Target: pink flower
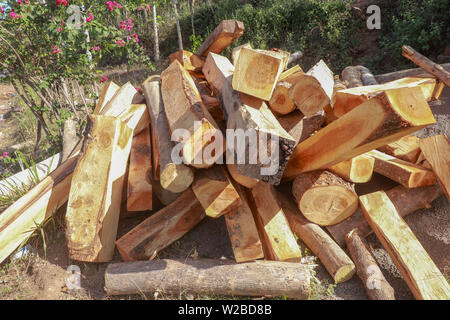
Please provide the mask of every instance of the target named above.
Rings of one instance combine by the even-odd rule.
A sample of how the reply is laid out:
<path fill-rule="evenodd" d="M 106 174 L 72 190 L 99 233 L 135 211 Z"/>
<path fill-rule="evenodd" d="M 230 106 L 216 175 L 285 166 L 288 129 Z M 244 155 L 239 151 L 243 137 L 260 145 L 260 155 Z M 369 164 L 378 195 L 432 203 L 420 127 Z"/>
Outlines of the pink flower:
<path fill-rule="evenodd" d="M 138 43 L 139 41 L 139 39 L 137 34 L 136 34 L 131 35 L 135 38 L 135 42 Z"/>
<path fill-rule="evenodd" d="M 141 11 L 143 8 L 139 6 L 137 9 L 139 10 L 137 11 Z"/>
<path fill-rule="evenodd" d="M 22 16 L 15 13 L 13 9 L 10 14 L 10 15 L 12 19 L 21 18 Z"/>
<path fill-rule="evenodd" d="M 53 45 L 52 46 L 53 52 L 51 53 L 55 54 L 59 54 L 61 52 L 57 46 Z"/>
<path fill-rule="evenodd" d="M 58 34 L 59 33 L 63 31 L 63 28 L 61 27 L 57 29 Z"/>
<path fill-rule="evenodd" d="M 94 17 L 92 13 L 89 13 L 89 15 L 86 19 L 87 22 L 91 22 L 89 21 L 93 20 Z"/>
<path fill-rule="evenodd" d="M 108 77 L 107 76 L 103 76 L 100 80 L 100 83 L 103 83 L 107 81 L 108 79 Z"/>
<path fill-rule="evenodd" d="M 4 152 L 2 157 L 4 158 L 4 159 L 8 157 L 8 153 L 6 152 Z"/>
<path fill-rule="evenodd" d="M 100 50 L 100 46 L 95 46 L 90 48 L 92 49 L 90 50 L 95 51 L 99 51 Z"/>
<path fill-rule="evenodd" d="M 119 9 L 121 9 L 123 7 L 115 1 L 113 1 L 113 4 Z"/>
<path fill-rule="evenodd" d="M 21 0 L 17 0 L 17 3 L 21 5 L 23 5 L 23 2 Z"/>
<path fill-rule="evenodd" d="M 116 41 L 116 45 L 117 44 L 120 46 L 124 46 L 125 44 L 125 42 L 121 39 L 120 39 Z"/>
<path fill-rule="evenodd" d="M 112 11 L 114 10 L 115 6 L 112 1 L 110 1 L 106 2 L 107 5 L 109 10 Z"/>
<path fill-rule="evenodd" d="M 4 13 L 4 10 L 2 6 L 0 6 L 0 13 Z"/>
<path fill-rule="evenodd" d="M 62 5 L 66 6 L 68 5 L 67 0 L 56 0 L 56 6 Z"/>
<path fill-rule="evenodd" d="M 151 9 L 151 5 L 147 5 L 147 10 L 150 11 Z"/>

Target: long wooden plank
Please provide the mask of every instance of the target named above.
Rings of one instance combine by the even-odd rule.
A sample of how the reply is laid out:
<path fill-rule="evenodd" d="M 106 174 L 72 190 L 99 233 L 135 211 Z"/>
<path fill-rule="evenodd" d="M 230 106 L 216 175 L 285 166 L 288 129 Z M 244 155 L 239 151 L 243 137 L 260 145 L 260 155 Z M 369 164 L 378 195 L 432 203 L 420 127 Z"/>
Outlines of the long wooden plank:
<path fill-rule="evenodd" d="M 223 20 L 214 30 L 204 42 L 196 52 L 197 55 L 206 57 L 209 52 L 220 53 L 227 47 L 236 40 L 243 34 L 244 30 L 244 25 L 241 21 L 233 20 Z"/>
<path fill-rule="evenodd" d="M 330 124 L 308 139 L 298 145 L 294 151 L 283 176 L 287 179 L 291 179 L 300 173 L 329 167 L 333 165 L 395 141 L 404 136 L 429 125 L 435 123 L 435 119 L 419 87 L 388 90 L 384 91 Z"/>
<path fill-rule="evenodd" d="M 98 115 L 107 103 L 113 98 L 116 93 L 120 88 L 118 85 L 111 81 L 107 81 L 109 82 L 104 83 L 98 100 L 96 104 L 96 106 L 93 112 L 94 115 Z"/>
<path fill-rule="evenodd" d="M 419 140 L 419 145 L 425 157 L 429 162 L 433 170 L 436 174 L 441 185 L 446 195 L 448 200 L 450 201 L 450 143 L 448 139 L 445 135 L 438 135 Z"/>
<path fill-rule="evenodd" d="M 130 152 L 133 132 L 127 125 L 117 118 L 104 116 L 92 116 L 92 129 L 85 142 L 83 153 L 74 172 L 68 203 L 66 217 L 66 235 L 68 243 L 70 259 L 92 262 L 106 262 L 111 260 L 114 252 L 114 245 L 120 213 L 123 185 Z"/>
<path fill-rule="evenodd" d="M 98 114 L 101 115 L 116 117 L 120 116 L 122 113 L 129 109 L 129 108 L 132 103 L 133 99 L 137 92 L 134 86 L 129 82 L 128 82 L 117 90 L 112 98 L 104 106 L 99 112 Z"/>
<path fill-rule="evenodd" d="M 406 223 L 401 217 L 393 204 L 387 195 L 382 191 L 381 191 L 359 197 L 364 215 L 379 239 L 399 269 L 410 289 L 413 293 L 416 299 L 435 300 L 450 300 L 450 287 L 447 281 L 427 253 Z"/>

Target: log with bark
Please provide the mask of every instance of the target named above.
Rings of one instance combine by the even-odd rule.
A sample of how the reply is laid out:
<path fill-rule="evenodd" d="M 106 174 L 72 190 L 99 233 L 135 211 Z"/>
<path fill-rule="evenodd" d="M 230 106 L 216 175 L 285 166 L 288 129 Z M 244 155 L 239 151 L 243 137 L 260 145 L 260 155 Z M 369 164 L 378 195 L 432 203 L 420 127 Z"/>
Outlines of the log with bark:
<path fill-rule="evenodd" d="M 364 86 L 376 85 L 378 83 L 371 71 L 366 67 L 364 66 L 356 66 L 359 68 L 360 72 L 361 80 Z"/>
<path fill-rule="evenodd" d="M 448 200 L 450 201 L 450 143 L 446 135 L 438 135 L 419 140 L 419 145 L 423 154 L 426 159 L 430 164 L 438 179 L 445 193 Z"/>
<path fill-rule="evenodd" d="M 335 164 L 349 159 L 397 140 L 402 137 L 436 122 L 420 88 L 404 88 L 384 91 L 330 124 L 297 146 L 290 159 L 284 174 L 285 179 L 291 179 L 301 173 L 329 167 Z"/>
<path fill-rule="evenodd" d="M 214 30 L 209 36 L 197 50 L 196 53 L 197 55 L 206 57 L 208 54 L 210 52 L 219 54 L 232 43 L 240 37 L 241 37 L 243 33 L 245 28 L 243 23 L 239 21 L 235 20 L 223 20 Z"/>
<path fill-rule="evenodd" d="M 296 110 L 290 114 L 282 116 L 277 117 L 280 124 L 286 132 L 294 138 L 295 142 L 295 146 L 302 142 L 308 138 L 317 131 L 321 129 L 325 122 L 324 112 L 319 112 L 315 115 L 307 118 L 298 110 Z"/>
<path fill-rule="evenodd" d="M 414 69 L 409 69 L 397 71 L 389 73 L 374 76 L 379 83 L 384 83 L 396 80 L 407 77 L 420 77 L 427 78 L 434 77 L 433 75 L 429 73 L 424 71 L 424 69 L 420 68 L 412 68 Z M 450 63 L 446 63 L 441 65 L 446 71 L 450 71 Z"/>
<path fill-rule="evenodd" d="M 397 209 L 400 215 L 403 217 L 420 209 L 427 208 L 431 208 L 431 203 L 442 195 L 443 195 L 443 191 L 437 183 L 436 185 L 411 189 L 406 188 L 402 186 L 397 186 L 390 190 L 386 191 L 386 193 Z M 373 232 L 363 214 L 360 208 L 353 215 L 342 222 L 332 226 L 328 226 L 327 230 L 341 247 L 345 247 L 345 236 L 352 230 L 356 228 L 361 237 L 366 237 Z"/>
<path fill-rule="evenodd" d="M 189 188 L 172 203 L 151 216 L 116 241 L 116 245 L 123 260 L 128 261 L 153 259 L 159 252 L 184 235 L 200 222 L 205 216 L 204 210 L 197 198 L 190 188 Z"/>
<path fill-rule="evenodd" d="M 413 135 L 407 135 L 398 140 L 377 149 L 382 152 L 395 157 L 399 159 L 413 163 L 417 163 L 419 156 L 421 152 L 419 145 L 419 138 Z"/>
<path fill-rule="evenodd" d="M 355 183 L 365 183 L 369 181 L 372 177 L 374 169 L 375 159 L 366 154 L 361 155 L 339 163 L 328 168 L 328 170 L 343 178 L 348 181 Z"/>
<path fill-rule="evenodd" d="M 146 99 L 151 121 L 152 137 L 153 171 L 153 178 L 158 181 L 163 190 L 162 193 L 171 193 L 176 194 L 184 191 L 192 184 L 194 176 L 191 168 L 181 163 L 174 163 L 171 155 L 174 144 L 171 139 L 171 135 L 164 109 L 159 76 L 150 76 L 143 84 L 143 89 Z M 160 199 L 164 204 L 168 204 L 164 199 Z M 161 198 L 172 198 L 168 195 Z"/>
<path fill-rule="evenodd" d="M 345 68 L 344 69 L 341 75 L 344 82 L 347 87 L 348 88 L 352 88 L 359 87 L 363 86 L 363 85 L 360 74 L 360 69 L 357 67 L 353 66 L 349 66 Z"/>
<path fill-rule="evenodd" d="M 308 173 L 300 174 L 294 181 L 292 187 L 292 193 L 298 207 L 304 216 L 310 221 L 322 226 L 327 226 L 336 224 L 344 220 L 353 214 L 358 209 L 358 197 L 355 191 L 353 184 L 344 180 L 328 171 L 315 171 Z"/>
<path fill-rule="evenodd" d="M 375 259 L 371 253 L 367 244 L 363 237 L 359 236 L 357 229 L 355 229 L 348 233 L 345 240 L 347 245 L 347 248 L 352 258 L 356 265 L 357 274 L 363 283 L 366 292 L 370 299 L 375 300 L 395 300 L 394 290 L 390 284 L 386 280 Z"/>
<path fill-rule="evenodd" d="M 380 241 L 402 274 L 408 286 L 414 295 L 416 299 L 431 300 L 450 300 L 450 286 L 448 282 L 434 263 L 411 230 L 401 217 L 398 211 L 385 192 L 380 191 L 360 197 L 361 206 L 365 217 L 374 231 Z"/>
<path fill-rule="evenodd" d="M 341 283 L 347 281 L 352 278 L 355 273 L 355 266 L 351 260 L 347 255 L 331 238 L 321 227 L 308 221 L 303 217 L 293 201 L 284 195 L 278 192 L 277 195 L 281 206 L 288 220 L 291 229 L 298 237 L 319 259 L 336 283 Z"/>
<path fill-rule="evenodd" d="M 190 259 L 174 260 L 163 259 L 158 260 L 110 264 L 105 273 L 105 291 L 110 295 L 122 295 L 160 292 L 164 294 L 172 294 L 178 296 L 180 292 L 204 295 L 256 296 L 277 297 L 283 296 L 295 299 L 308 299 L 310 294 L 310 271 L 308 266 L 300 263 L 284 263 L 272 261 L 258 261 L 247 263 L 237 264 L 232 261 L 204 259 Z"/>

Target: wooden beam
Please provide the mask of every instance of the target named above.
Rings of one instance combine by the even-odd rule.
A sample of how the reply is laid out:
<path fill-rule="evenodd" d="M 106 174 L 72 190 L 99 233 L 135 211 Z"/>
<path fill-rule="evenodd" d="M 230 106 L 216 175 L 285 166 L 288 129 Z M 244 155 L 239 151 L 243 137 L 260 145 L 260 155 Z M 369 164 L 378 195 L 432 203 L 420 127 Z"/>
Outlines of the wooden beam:
<path fill-rule="evenodd" d="M 372 176 L 374 169 L 375 159 L 366 154 L 364 154 L 339 163 L 328 168 L 328 170 L 343 178 L 348 181 L 355 183 L 364 183 L 369 182 Z"/>
<path fill-rule="evenodd" d="M 264 246 L 266 259 L 281 261 L 300 261 L 302 255 L 298 245 L 283 211 L 277 200 L 273 186 L 263 182 L 260 182 L 250 190 L 251 195 L 250 204 L 260 236 Z"/>
<path fill-rule="evenodd" d="M 371 300 L 395 300 L 394 290 L 390 284 L 388 283 L 380 269 L 375 259 L 372 255 L 366 242 L 358 233 L 356 228 L 346 235 L 346 242 L 348 250 L 352 258 L 356 265 L 357 273 L 363 284 L 367 294 Z"/>
<path fill-rule="evenodd" d="M 209 36 L 197 50 L 196 53 L 197 55 L 206 57 L 209 52 L 220 53 L 232 43 L 236 40 L 243 35 L 244 29 L 244 25 L 241 21 L 231 20 L 223 20 L 214 30 Z"/>
<path fill-rule="evenodd" d="M 241 186 L 234 184 L 234 186 L 240 198 L 240 204 L 238 209 L 225 215 L 225 219 L 230 240 L 236 262 L 241 263 L 264 258 L 264 253 L 263 248 L 253 216 L 245 193 Z"/>
<path fill-rule="evenodd" d="M 387 195 L 382 191 L 381 191 L 359 197 L 364 215 L 380 241 L 402 274 L 408 286 L 414 295 L 416 299 L 434 300 L 438 299 L 443 300 L 450 300 L 450 287 L 447 281 L 427 253 L 406 223 L 401 217 L 393 204 Z"/>
<path fill-rule="evenodd" d="M 133 136 L 137 136 L 147 128 L 150 123 L 150 117 L 147 108 L 146 104 L 132 104 L 129 108 L 122 113 L 118 118 L 123 122 L 131 129 L 133 130 Z"/>
<path fill-rule="evenodd" d="M 299 110 L 295 110 L 295 111 L 287 115 L 277 117 L 280 124 L 286 132 L 294 138 L 295 142 L 295 146 L 302 142 L 308 138 L 317 131 L 321 129 L 324 124 L 325 118 L 323 112 L 320 112 L 313 116 L 306 118 Z"/>
<path fill-rule="evenodd" d="M 341 283 L 350 280 L 356 272 L 355 266 L 351 260 L 347 255 L 331 238 L 321 227 L 308 221 L 303 217 L 293 201 L 286 196 L 278 192 L 277 193 L 278 199 L 289 223 L 291 229 L 299 238 L 319 259 L 336 283 Z"/>
<path fill-rule="evenodd" d="M 398 186 L 390 190 L 386 191 L 386 193 L 396 207 L 399 214 L 403 217 L 420 209 L 427 208 L 431 208 L 431 202 L 443 195 L 443 191 L 437 183 L 436 185 L 424 187 L 409 189 L 402 186 Z M 373 232 L 363 214 L 360 208 L 353 215 L 342 222 L 332 226 L 328 226 L 327 229 L 330 234 L 341 247 L 345 247 L 345 237 L 352 229 L 357 229 L 360 236 L 366 237 Z"/>
<path fill-rule="evenodd" d="M 234 71 L 234 67 L 229 60 L 225 57 L 214 53 L 210 53 L 207 57 L 204 66 L 202 70 L 209 84 L 213 87 L 215 93 L 219 98 L 222 94 L 222 89 L 225 84 L 231 86 Z M 228 115 L 232 110 L 226 109 Z"/>
<path fill-rule="evenodd" d="M 413 163 L 417 163 L 417 161 L 421 152 L 419 145 L 419 138 L 413 135 L 407 135 L 398 140 L 377 149 L 382 152 L 395 157 L 399 159 Z"/>
<path fill-rule="evenodd" d="M 292 155 L 285 172 L 285 179 L 291 179 L 300 173 L 329 167 L 333 165 L 382 146 L 397 140 L 403 136 L 435 123 L 434 117 L 426 101 L 420 88 L 404 88 L 400 89 L 387 90 L 377 95 L 324 128 L 308 139 L 298 145 Z"/>
<path fill-rule="evenodd" d="M 222 135 L 216 123 L 207 110 L 202 101 L 199 93 L 192 78 L 183 68 L 176 59 L 161 75 L 161 89 L 165 112 L 171 133 L 178 129 L 182 129 L 187 130 L 190 136 L 183 143 L 183 147 L 182 151 L 184 160 L 190 165 L 199 168 L 206 168 L 212 166 L 218 158 L 222 156 L 224 149 L 223 147 L 221 151 L 217 150 L 214 154 L 206 154 L 205 150 L 216 134 Z"/>
<path fill-rule="evenodd" d="M 344 220 L 353 214 L 358 209 L 358 197 L 355 192 L 354 185 L 327 171 L 316 171 L 308 173 L 300 174 L 294 181 L 292 187 L 292 193 L 296 201 L 297 206 L 305 217 L 310 221 L 322 226 L 334 225 Z"/>
<path fill-rule="evenodd" d="M 446 135 L 438 135 L 419 140 L 419 144 L 423 154 L 430 164 L 438 179 L 445 193 L 448 200 L 450 201 L 450 144 L 448 139 Z"/>
<path fill-rule="evenodd" d="M 222 166 L 216 165 L 216 166 L 203 170 L 198 170 L 193 184 L 192 189 L 197 198 L 203 207 L 207 216 L 214 218 L 217 218 L 223 215 L 235 212 L 240 207 L 240 198 L 235 188 L 234 188 Z"/>
<path fill-rule="evenodd" d="M 151 122 L 152 138 L 153 170 L 153 178 L 159 181 L 160 186 L 168 192 L 176 194 L 184 191 L 192 184 L 194 176 L 191 168 L 183 164 L 174 163 L 171 155 L 174 144 L 171 139 L 171 135 L 164 109 L 163 99 L 161 93 L 160 76 L 150 76 L 143 84 L 143 89 L 146 100 Z M 165 204 L 167 204 L 166 199 L 159 199 Z M 165 195 L 163 198 L 167 198 Z"/>
<path fill-rule="evenodd" d="M 192 293 L 200 295 L 206 295 L 253 296 L 284 297 L 304 300 L 309 298 L 310 292 L 310 272 L 307 265 L 299 263 L 283 263 L 271 261 L 257 261 L 248 263 L 238 264 L 228 260 L 190 259 L 172 260 L 163 259 L 159 260 L 110 264 L 105 273 L 105 289 L 108 295 L 122 295 L 161 292 L 165 294 L 172 294 L 177 296 L 181 293 Z"/>
<path fill-rule="evenodd" d="M 130 155 L 129 171 L 127 189 L 127 211 L 133 212 L 138 211 L 148 211 L 152 210 L 152 175 L 151 148 L 150 129 L 147 125 L 147 129 L 143 131 L 138 135 L 133 138 Z"/>
<path fill-rule="evenodd" d="M 241 92 L 260 99 L 266 101 L 270 100 L 276 84 L 283 70 L 284 62 L 281 58 L 268 53 L 246 48 L 242 48 L 239 55 L 239 58 L 235 66 L 232 84 L 234 90 Z"/>
<path fill-rule="evenodd" d="M 98 115 L 107 103 L 113 98 L 116 93 L 120 88 L 118 85 L 111 81 L 108 81 L 103 84 L 101 92 L 96 104 L 95 108 L 93 112 L 94 115 Z"/>
<path fill-rule="evenodd" d="M 399 183 L 408 188 L 414 188 L 433 185 L 437 182 L 435 174 L 430 170 L 415 164 L 404 161 L 383 153 L 377 150 L 372 150 L 365 154 L 375 159 L 374 167 L 374 171 Z"/>
<path fill-rule="evenodd" d="M 111 260 L 114 252 L 114 245 L 120 213 L 123 183 L 131 147 L 133 131 L 119 119 L 105 116 L 92 116 L 92 128 L 84 143 L 83 153 L 74 172 L 68 201 L 66 217 L 66 234 L 70 258 L 75 260 L 91 262 L 106 262 Z"/>
<path fill-rule="evenodd" d="M 116 91 L 114 95 L 108 103 L 106 103 L 104 107 L 99 111 L 99 115 L 111 116 L 112 117 L 117 117 L 127 110 L 128 110 L 132 103 L 133 97 L 138 93 L 133 85 L 129 81 L 125 84 Z"/>

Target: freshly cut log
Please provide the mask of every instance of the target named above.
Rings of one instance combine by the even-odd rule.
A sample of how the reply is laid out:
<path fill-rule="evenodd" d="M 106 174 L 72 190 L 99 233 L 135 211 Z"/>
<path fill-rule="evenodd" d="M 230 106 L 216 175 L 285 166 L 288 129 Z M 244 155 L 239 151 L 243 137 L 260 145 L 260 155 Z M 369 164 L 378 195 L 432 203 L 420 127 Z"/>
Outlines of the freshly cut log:
<path fill-rule="evenodd" d="M 450 201 L 450 144 L 448 139 L 446 135 L 438 135 L 419 140 L 419 144 L 423 154 L 430 164 L 438 179 L 445 193 L 448 200 Z"/>
<path fill-rule="evenodd" d="M 358 209 L 358 197 L 355 192 L 354 185 L 327 171 L 315 171 L 308 173 L 300 174 L 294 181 L 292 187 L 292 193 L 301 212 L 308 220 L 322 226 L 327 226 L 336 224 L 344 220 L 353 214 Z"/>
<path fill-rule="evenodd" d="M 280 58 L 266 52 L 261 52 L 253 49 L 243 48 L 240 51 L 239 58 L 235 66 L 232 84 L 234 90 L 247 94 L 265 101 L 270 100 L 276 84 L 284 66 L 284 61 Z"/>
<path fill-rule="evenodd" d="M 418 165 L 404 161 L 383 153 L 377 150 L 372 150 L 365 154 L 375 159 L 374 167 L 374 171 L 399 183 L 408 188 L 414 188 L 433 185 L 437 182 L 436 177 L 432 170 L 427 169 Z"/>
<path fill-rule="evenodd" d="M 356 265 L 357 274 L 363 283 L 366 292 L 371 300 L 395 300 L 394 290 L 390 284 L 386 280 L 375 259 L 372 255 L 364 238 L 359 235 L 357 229 L 354 229 L 347 235 L 345 240 L 347 245 L 347 248 L 352 258 Z"/>
<path fill-rule="evenodd" d="M 377 85 L 378 83 L 371 71 L 366 67 L 364 66 L 356 66 L 359 68 L 361 77 L 361 80 L 364 86 Z"/>
<path fill-rule="evenodd" d="M 333 74 L 326 64 L 321 60 L 312 68 L 289 89 L 289 95 L 296 105 L 299 110 L 307 117 L 312 116 L 321 110 L 330 103 L 332 97 L 334 84 L 334 79 Z"/>
<path fill-rule="evenodd" d="M 180 291 L 202 295 L 257 296 L 277 297 L 282 296 L 295 299 L 308 299 L 310 294 L 310 272 L 307 265 L 299 263 L 284 263 L 272 261 L 260 261 L 238 264 L 230 260 L 192 259 L 172 260 L 162 259 L 158 260 L 110 264 L 105 273 L 105 289 L 108 295 L 122 295 L 161 292 L 168 294 L 180 295 Z"/>
<path fill-rule="evenodd" d="M 413 163 L 417 163 L 417 161 L 421 152 L 419 145 L 419 138 L 413 135 L 407 135 L 398 140 L 377 149 L 382 152 L 395 157 L 399 159 Z"/>
<path fill-rule="evenodd" d="M 273 93 L 272 97 L 269 102 L 270 108 L 275 112 L 281 115 L 286 115 L 292 112 L 296 109 L 296 105 L 289 95 L 289 91 L 292 86 L 289 82 L 282 81 L 277 83 Z"/>
<path fill-rule="evenodd" d="M 120 88 L 118 85 L 111 81 L 107 81 L 109 82 L 104 83 L 99 97 L 96 103 L 95 110 L 94 108 L 93 114 L 96 115 L 100 114 L 101 111 L 106 104 L 113 98 L 116 93 Z"/>
<path fill-rule="evenodd" d="M 185 162 L 197 168 L 206 168 L 212 166 L 218 158 L 222 156 L 224 149 L 222 145 L 221 152 L 216 149 L 214 153 L 207 154 L 208 145 L 212 143 L 216 135 L 221 133 L 216 123 L 207 110 L 202 101 L 199 93 L 192 78 L 183 68 L 176 59 L 161 75 L 161 89 L 165 112 L 171 133 L 178 129 L 182 129 L 187 130 L 190 136 L 182 142 L 182 154 Z"/>
<path fill-rule="evenodd" d="M 302 254 L 283 211 L 278 202 L 273 186 L 263 182 L 260 182 L 250 190 L 250 204 L 259 233 L 260 237 L 263 242 L 265 258 L 269 260 L 286 261 L 300 261 Z"/>
<path fill-rule="evenodd" d="M 120 213 L 123 185 L 125 175 L 132 142 L 133 130 L 117 118 L 93 115 L 92 120 L 92 128 L 84 141 L 83 152 L 74 172 L 68 201 L 66 217 L 66 235 L 69 251 L 69 257 L 75 260 L 91 262 L 106 262 L 111 260 L 114 252 L 114 245 Z"/>
<path fill-rule="evenodd" d="M 255 179 L 239 174 L 237 171 L 236 165 L 229 163 L 231 164 L 227 164 L 228 171 L 234 180 L 235 181 L 239 184 L 245 187 L 250 189 L 256 185 L 259 181 L 260 180 Z"/>
<path fill-rule="evenodd" d="M 328 170 L 343 178 L 348 181 L 355 183 L 364 183 L 369 182 L 372 176 L 374 169 L 375 159 L 365 154 L 350 159 L 339 163 L 328 168 Z"/>
<path fill-rule="evenodd" d="M 152 171 L 151 148 L 150 127 L 147 125 L 147 129 L 143 131 L 138 135 L 133 138 L 130 155 L 129 169 L 127 191 L 127 211 L 133 212 L 138 211 L 148 211 L 152 210 Z"/>
<path fill-rule="evenodd" d="M 441 273 L 406 223 L 401 217 L 396 208 L 387 195 L 381 191 L 359 197 L 364 215 L 380 241 L 402 274 L 408 286 L 414 295 L 416 299 L 431 300 L 450 300 L 450 285 Z"/>
<path fill-rule="evenodd" d="M 308 139 L 298 145 L 292 155 L 285 172 L 285 179 L 291 179 L 300 173 L 329 167 L 335 164 L 349 159 L 397 140 L 404 136 L 436 122 L 420 88 L 415 88 L 407 88 L 387 90 L 374 97 L 327 126 Z"/>
<path fill-rule="evenodd" d="M 146 100 L 151 121 L 152 139 L 153 169 L 153 176 L 154 180 L 158 180 L 162 188 L 172 193 L 179 193 L 184 191 L 192 184 L 194 176 L 191 168 L 183 164 L 177 164 L 172 161 L 171 152 L 172 154 L 173 144 L 166 116 L 164 110 L 164 106 L 161 93 L 160 76 L 150 76 L 143 84 L 143 89 Z M 167 200 L 159 199 L 165 204 L 167 204 Z"/>
<path fill-rule="evenodd" d="M 233 49 L 231 54 L 232 60 L 233 65 L 236 65 L 240 52 L 241 49 L 243 48 L 247 48 L 252 49 L 250 43 L 245 43 L 245 44 L 238 46 L 234 48 Z"/>
<path fill-rule="evenodd" d="M 240 198 L 240 204 L 238 209 L 225 215 L 225 219 L 230 240 L 236 262 L 241 263 L 264 258 L 264 254 L 262 245 L 254 219 L 245 193 L 241 186 L 234 184 L 234 186 Z"/>
<path fill-rule="evenodd" d="M 0 264 L 12 253 L 61 207 L 65 204 L 68 198 L 73 172 L 77 164 L 79 151 L 76 151 L 68 160 L 64 162 L 46 177 L 44 178 L 33 188 L 13 204 L 0 214 Z"/>
<path fill-rule="evenodd" d="M 403 217 L 420 209 L 425 208 L 431 208 L 431 202 L 443 195 L 443 191 L 437 183 L 436 185 L 410 189 L 404 187 L 400 185 L 386 192 L 388 196 L 397 209 L 398 213 Z M 373 232 L 363 214 L 359 208 L 352 216 L 340 223 L 332 226 L 328 226 L 327 229 L 330 234 L 341 247 L 345 247 L 345 237 L 351 230 L 356 229 L 361 237 L 366 237 Z"/>
<path fill-rule="evenodd" d="M 205 216 L 203 208 L 190 188 L 168 206 L 162 209 L 145 220 L 115 242 L 123 261 L 128 261 L 153 259 L 159 252 L 184 235 L 200 222 Z"/>
<path fill-rule="evenodd" d="M 206 57 L 210 51 L 211 52 L 219 54 L 232 43 L 236 40 L 243 35 L 244 29 L 244 25 L 241 21 L 231 20 L 223 20 L 215 29 L 203 43 L 200 47 L 196 52 L 197 55 Z"/>
<path fill-rule="evenodd" d="M 409 46 L 402 46 L 403 56 L 407 58 L 426 71 L 437 77 L 441 81 L 447 86 L 450 87 L 450 73 L 446 70 L 440 65 L 432 61 L 426 57 L 422 55 Z"/>
<path fill-rule="evenodd" d="M 205 62 L 204 59 L 199 56 L 194 54 L 191 52 L 184 50 L 183 50 L 172 53 L 169 57 L 171 64 L 174 60 L 178 60 L 183 67 L 188 71 L 192 71 L 197 72 L 201 71 Z"/>
<path fill-rule="evenodd" d="M 217 165 L 208 169 L 198 170 L 193 184 L 192 189 L 197 198 L 203 207 L 207 216 L 214 218 L 217 218 L 223 215 L 235 212 L 240 205 L 240 197 L 230 181 L 223 167 L 218 165 Z"/>
<path fill-rule="evenodd" d="M 150 123 L 150 117 L 147 108 L 146 104 L 132 104 L 129 108 L 121 114 L 118 118 L 126 124 L 127 124 L 129 128 L 133 130 L 133 136 L 136 136 L 142 132 L 147 128 Z"/>
<path fill-rule="evenodd" d="M 304 218 L 296 207 L 293 201 L 286 196 L 278 192 L 277 195 L 282 208 L 288 220 L 292 231 L 297 235 L 300 240 L 304 242 L 309 249 L 317 256 L 336 283 L 342 283 L 352 278 L 356 271 L 355 266 L 351 259 L 346 254 L 331 238 L 321 227 L 308 221 Z"/>
<path fill-rule="evenodd" d="M 305 140 L 311 136 L 315 132 L 321 129 L 323 124 L 325 120 L 324 113 L 320 112 L 313 116 L 307 118 L 298 110 L 296 110 L 290 114 L 284 116 L 280 116 L 277 118 L 281 126 L 290 135 L 294 138 L 295 142 L 295 147 L 299 143 Z"/>
<path fill-rule="evenodd" d="M 347 66 L 342 72 L 342 79 L 348 88 L 352 88 L 359 87 L 363 86 L 363 82 L 362 84 L 360 69 L 358 67 L 352 66 Z"/>
<path fill-rule="evenodd" d="M 130 108 L 133 99 L 136 94 L 138 94 L 135 87 L 128 82 L 116 91 L 114 95 L 104 107 L 99 111 L 99 115 L 109 116 L 113 117 L 117 117 Z"/>
<path fill-rule="evenodd" d="M 405 78 L 384 84 L 360 87 L 337 91 L 334 97 L 334 114 L 338 117 L 342 116 L 373 97 L 377 95 L 381 92 L 387 90 L 404 88 L 419 87 L 422 91 L 427 101 L 438 99 L 443 90 L 439 90 L 436 93 L 437 80 L 432 78 Z"/>

